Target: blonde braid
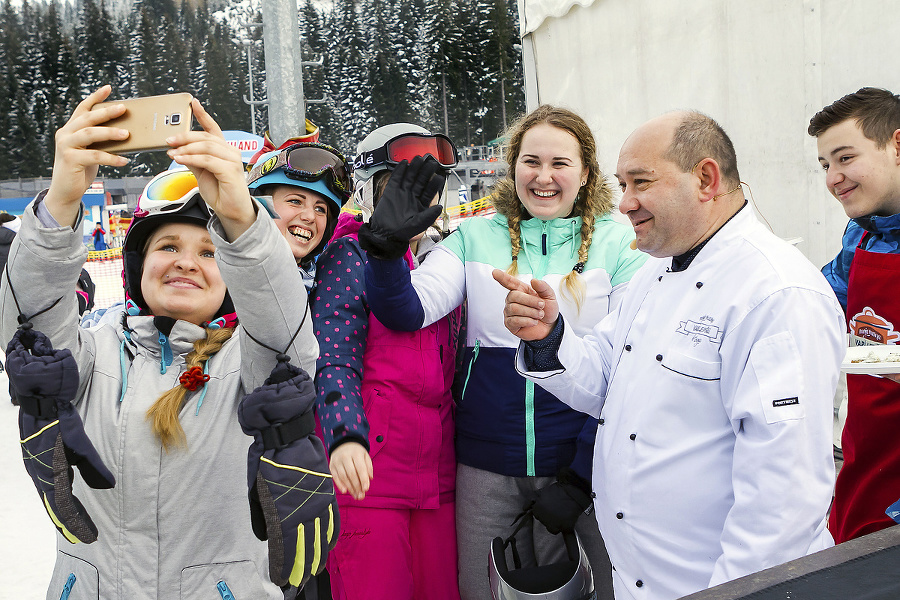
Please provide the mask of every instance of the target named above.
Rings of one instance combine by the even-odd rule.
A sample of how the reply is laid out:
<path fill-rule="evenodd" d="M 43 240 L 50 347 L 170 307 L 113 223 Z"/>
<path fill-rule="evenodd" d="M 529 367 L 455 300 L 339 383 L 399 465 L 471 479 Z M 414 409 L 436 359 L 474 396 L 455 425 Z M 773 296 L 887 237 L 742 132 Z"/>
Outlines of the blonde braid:
<path fill-rule="evenodd" d="M 574 268 L 562 279 L 565 284 L 565 289 L 561 285 L 560 292 L 565 294 L 566 288 L 576 304 L 577 309 L 579 313 L 586 296 L 586 286 L 583 279 L 580 274 L 587 262 L 593 234 L 595 221 L 595 215 L 589 213 L 582 216 L 582 224 L 580 229 L 581 237 L 581 242 L 577 253 L 578 261 Z"/>
<path fill-rule="evenodd" d="M 514 276 L 518 274 L 518 256 L 521 251 L 521 232 L 520 228 L 521 216 L 515 213 L 508 221 L 508 226 L 510 238 L 512 261 L 506 272 Z"/>
<path fill-rule="evenodd" d="M 162 394 L 146 413 L 146 418 L 152 422 L 153 429 L 166 451 L 175 446 L 186 448 L 186 437 L 178 417 L 187 397 L 187 389 L 180 384 Z M 207 329 L 207 334 L 205 338 L 196 340 L 193 344 L 194 348 L 185 358 L 185 370 L 195 366 L 202 366 L 213 355 L 220 350 L 223 345 L 233 335 L 234 328 L 223 328 L 221 329 Z"/>

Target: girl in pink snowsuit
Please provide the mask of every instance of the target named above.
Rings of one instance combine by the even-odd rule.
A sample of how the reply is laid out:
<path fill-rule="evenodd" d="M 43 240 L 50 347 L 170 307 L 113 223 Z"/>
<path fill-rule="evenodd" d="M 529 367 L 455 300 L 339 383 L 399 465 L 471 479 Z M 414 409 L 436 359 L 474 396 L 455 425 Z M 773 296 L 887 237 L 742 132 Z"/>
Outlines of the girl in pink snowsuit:
<path fill-rule="evenodd" d="M 395 332 L 383 326 L 368 310 L 364 274 L 366 254 L 359 246 L 357 231 L 372 210 L 396 164 L 388 154 L 383 162 L 356 168 L 357 188 L 355 199 L 363 210 L 363 215 L 341 214 L 333 238 L 317 261 L 315 291 L 311 294 L 315 331 L 321 347 L 316 376 L 317 410 L 336 486 L 342 527 L 338 543 L 327 562 L 335 600 L 410 600 L 417 598 L 459 600 L 455 523 L 455 468 L 453 402 L 450 390 L 454 374 L 456 344 L 459 327 L 459 308 L 432 325 L 414 332 Z M 386 148 L 391 141 L 409 134 L 419 146 L 408 151 L 421 155 L 433 144 L 450 142 L 413 125 L 397 124 L 376 129 L 361 143 L 357 152 Z M 412 269 L 416 264 L 410 249 L 406 249 L 406 260 Z"/>

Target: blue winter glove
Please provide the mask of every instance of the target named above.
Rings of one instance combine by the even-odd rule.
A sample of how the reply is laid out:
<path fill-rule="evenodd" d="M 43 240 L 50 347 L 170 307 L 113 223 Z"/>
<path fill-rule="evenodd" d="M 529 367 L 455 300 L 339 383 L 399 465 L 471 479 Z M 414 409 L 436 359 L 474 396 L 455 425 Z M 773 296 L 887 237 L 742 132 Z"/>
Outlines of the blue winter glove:
<path fill-rule="evenodd" d="M 322 441 L 314 434 L 315 422 L 312 408 L 316 396 L 314 387 L 307 373 L 289 363 L 289 358 L 282 354 L 277 365 L 265 383 L 243 399 L 238 411 L 238 418 L 244 432 L 254 438 L 248 453 L 248 486 L 253 531 L 260 540 L 268 540 L 269 556 L 269 577 L 278 586 L 301 586 L 312 576 L 318 574 L 324 569 L 328 552 L 336 545 L 339 531 L 339 520 L 333 485 Z"/>
<path fill-rule="evenodd" d="M 97 489 L 113 488 L 116 480 L 103 463 L 84 430 L 83 422 L 71 403 L 77 393 L 79 378 L 76 362 L 68 349 L 54 350 L 48 338 L 43 334 L 30 328 L 27 322 L 14 336 L 7 348 L 7 367 L 11 390 L 20 402 L 19 419 L 20 440 L 26 469 L 31 477 L 50 517 L 59 531 L 72 543 L 92 543 L 97 539 L 98 530 L 82 504 L 72 493 L 73 466 L 77 467 L 88 486 Z"/>

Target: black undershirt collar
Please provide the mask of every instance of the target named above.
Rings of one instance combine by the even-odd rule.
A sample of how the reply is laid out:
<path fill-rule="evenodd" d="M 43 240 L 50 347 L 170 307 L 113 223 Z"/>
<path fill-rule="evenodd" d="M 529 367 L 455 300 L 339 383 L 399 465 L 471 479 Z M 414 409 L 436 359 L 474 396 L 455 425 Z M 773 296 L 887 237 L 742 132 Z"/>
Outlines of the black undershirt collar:
<path fill-rule="evenodd" d="M 170 317 L 164 316 L 153 316 L 154 324 L 159 331 L 163 333 L 167 337 L 169 337 L 174 326 L 176 322 L 176 320 Z"/>
<path fill-rule="evenodd" d="M 713 236 L 742 210 L 748 203 L 746 198 L 744 204 L 710 236 L 685 253 L 672 257 L 672 264 L 669 270 L 671 272 L 678 272 L 686 270 L 705 245 L 711 240 Z"/>

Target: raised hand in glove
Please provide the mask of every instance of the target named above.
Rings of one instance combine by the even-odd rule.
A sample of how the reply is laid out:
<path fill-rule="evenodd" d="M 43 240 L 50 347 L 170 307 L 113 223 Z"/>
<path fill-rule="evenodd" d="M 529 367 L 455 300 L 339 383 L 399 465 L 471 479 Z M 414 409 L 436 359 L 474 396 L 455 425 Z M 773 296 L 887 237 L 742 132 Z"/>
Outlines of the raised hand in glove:
<path fill-rule="evenodd" d="M 254 438 L 248 453 L 248 486 L 252 525 L 255 535 L 261 540 L 268 540 L 269 558 L 269 578 L 278 586 L 302 586 L 310 577 L 324 570 L 328 553 L 338 541 L 339 520 L 333 485 L 322 442 L 314 433 L 315 424 L 312 407 L 315 400 L 315 389 L 307 373 L 289 363 L 287 355 L 279 355 L 279 362 L 265 383 L 243 399 L 238 410 L 238 418 L 243 431 Z"/>
<path fill-rule="evenodd" d="M 115 478 L 105 466 L 84 430 L 83 422 L 71 403 L 77 393 L 79 378 L 76 361 L 68 349 L 55 350 L 45 335 L 26 326 L 17 331 L 7 347 L 7 367 L 11 388 L 20 403 L 19 418 L 20 441 L 26 469 L 31 477 L 49 515 L 58 530 L 72 543 L 92 543 L 99 537 L 97 528 L 82 504 L 72 492 L 74 465 L 89 486 L 96 489 L 114 488 Z"/>
<path fill-rule="evenodd" d="M 577 474 L 573 469 L 567 467 L 560 470 L 557 476 L 557 481 L 536 491 L 535 497 L 529 504 L 525 506 L 525 510 L 531 510 L 535 518 L 543 524 L 551 534 L 574 531 L 575 525 L 579 517 L 592 507 L 593 495 L 589 482 Z"/>
<path fill-rule="evenodd" d="M 410 240 L 427 229 L 436 220 L 443 210 L 440 205 L 430 206 L 434 198 L 443 188 L 446 178 L 443 168 L 433 156 L 416 157 L 410 162 L 402 161 L 395 167 L 368 223 L 361 227 L 358 234 L 361 247 L 376 258 L 393 259 L 402 257 L 408 249 Z"/>

